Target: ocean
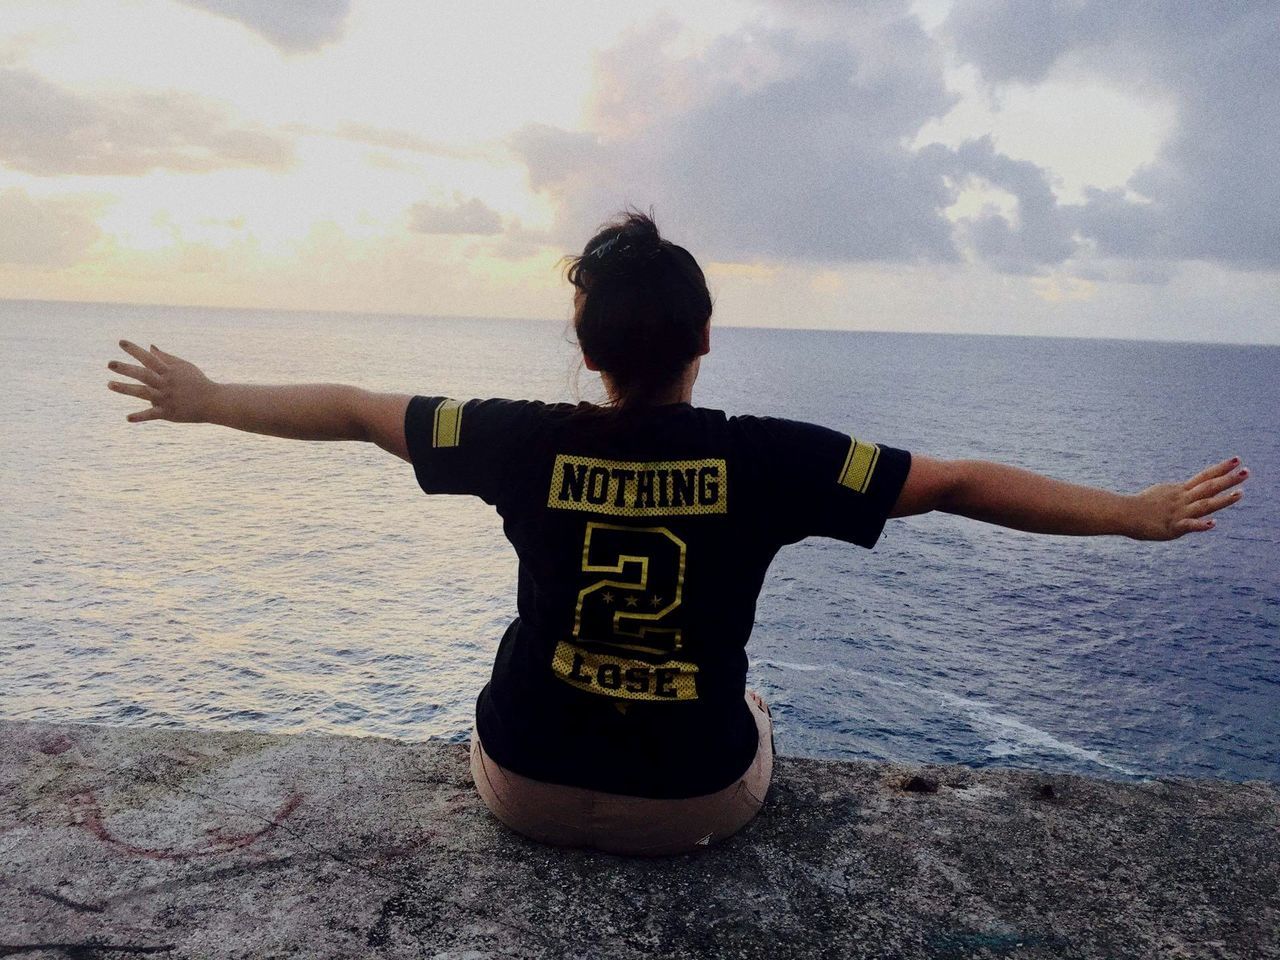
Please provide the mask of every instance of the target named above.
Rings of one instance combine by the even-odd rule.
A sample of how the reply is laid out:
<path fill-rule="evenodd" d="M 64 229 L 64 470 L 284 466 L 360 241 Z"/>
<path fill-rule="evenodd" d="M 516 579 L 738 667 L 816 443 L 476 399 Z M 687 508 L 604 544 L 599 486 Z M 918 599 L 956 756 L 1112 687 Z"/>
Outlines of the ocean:
<path fill-rule="evenodd" d="M 1237 453 L 1253 471 L 1241 503 L 1219 515 L 1218 529 L 1170 543 L 1032 536 L 941 514 L 891 521 L 874 551 L 816 538 L 782 550 L 758 604 L 749 680 L 772 704 L 780 753 L 817 757 L 1027 767 L 1114 777 L 1193 776 L 1280 781 L 1280 347 L 713 327 L 712 349 L 693 394 L 697 405 L 807 420 L 935 457 L 995 459 L 1070 480 L 1128 491 L 1189 476 L 1208 463 Z M 464 740 L 500 635 L 514 613 L 516 562 L 494 511 L 476 499 L 422 495 L 409 465 L 367 444 L 293 442 L 205 425 L 124 422 L 143 403 L 105 389 L 119 338 L 150 343 L 197 363 L 214 379 L 270 383 L 328 381 L 410 393 L 598 400 L 599 384 L 576 364 L 564 322 L 294 313 L 0 301 L 3 434 L 0 438 L 0 718 Z"/>

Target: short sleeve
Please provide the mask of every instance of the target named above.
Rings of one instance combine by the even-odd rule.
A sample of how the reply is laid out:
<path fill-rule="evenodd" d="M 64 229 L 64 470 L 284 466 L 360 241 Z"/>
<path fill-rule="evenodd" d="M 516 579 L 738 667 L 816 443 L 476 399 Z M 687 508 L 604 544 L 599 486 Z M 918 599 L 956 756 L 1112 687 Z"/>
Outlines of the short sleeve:
<path fill-rule="evenodd" d="M 488 399 L 457 400 L 446 397 L 413 396 L 406 409 L 404 428 L 407 446 L 418 483 L 425 493 L 468 494 L 479 496 L 489 504 L 498 504 L 509 485 L 512 469 L 527 449 L 540 403 L 522 400 Z"/>
<path fill-rule="evenodd" d="M 910 471 L 911 455 L 906 450 L 871 442 L 819 425 L 779 418 L 735 417 L 746 445 L 744 451 L 752 460 L 751 471 L 757 482 L 761 513 L 770 518 L 781 543 L 792 543 L 809 536 L 824 536 L 871 548 L 878 540 Z"/>

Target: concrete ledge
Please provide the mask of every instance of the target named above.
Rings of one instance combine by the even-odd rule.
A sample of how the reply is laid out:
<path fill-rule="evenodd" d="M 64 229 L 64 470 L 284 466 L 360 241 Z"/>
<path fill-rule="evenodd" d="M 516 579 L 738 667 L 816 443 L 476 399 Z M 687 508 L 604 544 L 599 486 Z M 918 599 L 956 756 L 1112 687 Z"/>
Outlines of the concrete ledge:
<path fill-rule="evenodd" d="M 0 722 L 0 958 L 194 957 L 834 957 L 1280 957 L 1280 791 L 1273 784 L 1163 781 L 1137 785 L 1016 772 L 781 759 L 765 811 L 744 833 L 697 856 L 647 862 L 545 848 L 522 840 L 492 820 L 473 792 L 464 746 L 318 736 L 280 736 Z M 912 774 L 937 781 L 935 793 L 903 789 Z"/>

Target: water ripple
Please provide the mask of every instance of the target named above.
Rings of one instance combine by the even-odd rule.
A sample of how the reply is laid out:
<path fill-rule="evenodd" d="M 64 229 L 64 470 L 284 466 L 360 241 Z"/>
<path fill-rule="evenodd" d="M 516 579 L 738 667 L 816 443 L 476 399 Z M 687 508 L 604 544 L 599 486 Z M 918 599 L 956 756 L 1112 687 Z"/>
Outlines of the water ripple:
<path fill-rule="evenodd" d="M 1252 464 L 1251 492 L 1212 535 L 1160 546 L 1112 539 L 1037 538 L 937 514 L 892 522 L 874 553 L 819 539 L 782 550 L 759 600 L 749 680 L 772 701 L 781 749 L 805 755 L 1032 766 L 1119 776 L 1178 774 L 1279 780 L 1280 536 L 1276 411 L 1280 352 L 1272 348 L 722 329 L 698 384 L 698 402 L 736 412 L 767 412 L 816 422 L 935 455 L 997 459 L 1078 481 L 1134 490 L 1231 451 Z M 573 359 L 557 324 L 0 303 L 0 368 L 6 429 L 0 437 L 0 714 L 5 717 L 466 740 L 477 694 L 514 605 L 515 561 L 494 511 L 475 500 L 422 497 L 409 467 L 364 444 L 296 444 L 204 426 L 124 424 L 125 403 L 103 390 L 101 370 L 120 334 L 154 341 L 206 365 L 212 375 L 258 382 L 349 379 L 374 388 L 469 396 L 568 397 Z"/>

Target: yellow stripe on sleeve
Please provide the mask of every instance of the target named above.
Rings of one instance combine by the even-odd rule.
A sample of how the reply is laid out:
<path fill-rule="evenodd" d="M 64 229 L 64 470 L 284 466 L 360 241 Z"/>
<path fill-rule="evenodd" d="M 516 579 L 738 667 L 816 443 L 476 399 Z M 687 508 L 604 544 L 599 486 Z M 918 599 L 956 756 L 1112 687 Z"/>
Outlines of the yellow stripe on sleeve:
<path fill-rule="evenodd" d="M 451 399 L 444 399 L 438 405 L 435 412 L 434 420 L 432 446 L 437 448 L 446 447 L 455 447 L 459 445 L 463 402 Z"/>
<path fill-rule="evenodd" d="M 865 493 L 869 487 L 881 450 L 876 444 L 863 442 L 851 437 L 849 450 L 847 454 L 838 479 L 839 483 L 859 493 Z"/>

